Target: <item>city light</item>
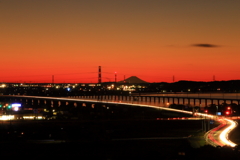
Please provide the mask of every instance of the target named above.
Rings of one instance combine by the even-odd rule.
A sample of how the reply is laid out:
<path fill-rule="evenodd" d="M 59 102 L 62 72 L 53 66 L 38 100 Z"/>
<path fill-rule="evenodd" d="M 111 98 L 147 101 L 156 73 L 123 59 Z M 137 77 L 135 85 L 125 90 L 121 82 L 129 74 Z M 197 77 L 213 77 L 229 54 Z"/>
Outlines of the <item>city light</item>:
<path fill-rule="evenodd" d="M 230 111 L 226 111 L 225 114 L 228 115 L 230 114 Z"/>
<path fill-rule="evenodd" d="M 14 115 L 2 115 L 1 117 L 0 115 L 0 120 L 13 120 L 14 119 Z"/>
<path fill-rule="evenodd" d="M 5 88 L 6 86 L 6 84 L 2 84 L 1 86 L 0 84 L 0 88 Z"/>
<path fill-rule="evenodd" d="M 23 119 L 27 119 L 25 120 L 30 119 L 46 119 L 44 117 L 40 116 L 23 116 Z"/>
<path fill-rule="evenodd" d="M 13 110 L 16 111 L 18 111 L 21 106 L 21 104 L 17 103 L 15 103 L 11 105 Z"/>

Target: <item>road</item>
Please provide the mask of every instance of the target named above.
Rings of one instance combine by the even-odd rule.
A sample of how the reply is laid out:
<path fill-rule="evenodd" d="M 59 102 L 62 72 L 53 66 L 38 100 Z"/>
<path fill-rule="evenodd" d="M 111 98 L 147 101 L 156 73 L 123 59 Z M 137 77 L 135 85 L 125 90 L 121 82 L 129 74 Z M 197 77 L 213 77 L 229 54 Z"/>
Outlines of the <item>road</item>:
<path fill-rule="evenodd" d="M 237 125 L 238 124 L 234 121 L 226 118 L 219 119 L 220 123 L 221 122 L 219 126 L 213 129 L 206 133 L 205 137 L 207 142 L 212 145 L 216 147 L 217 146 L 222 146 L 226 145 L 231 147 L 235 147 L 236 145 L 236 144 L 232 142 L 228 139 L 228 135 Z"/>

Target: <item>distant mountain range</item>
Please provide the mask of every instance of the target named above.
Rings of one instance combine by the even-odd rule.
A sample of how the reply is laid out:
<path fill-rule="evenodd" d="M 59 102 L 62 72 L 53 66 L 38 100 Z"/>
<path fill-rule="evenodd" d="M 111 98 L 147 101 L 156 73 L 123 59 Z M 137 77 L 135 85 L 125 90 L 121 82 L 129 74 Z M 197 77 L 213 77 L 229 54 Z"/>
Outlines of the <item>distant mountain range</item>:
<path fill-rule="evenodd" d="M 118 83 L 149 83 L 145 81 L 144 81 L 139 78 L 135 76 L 132 76 L 128 78 L 123 81 L 119 81 Z"/>

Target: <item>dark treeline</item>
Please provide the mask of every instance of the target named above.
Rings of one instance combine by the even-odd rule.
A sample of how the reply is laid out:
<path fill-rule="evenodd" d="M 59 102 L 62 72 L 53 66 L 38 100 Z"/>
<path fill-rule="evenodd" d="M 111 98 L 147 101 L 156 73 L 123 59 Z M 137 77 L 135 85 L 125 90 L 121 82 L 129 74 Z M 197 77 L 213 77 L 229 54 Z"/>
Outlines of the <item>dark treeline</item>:
<path fill-rule="evenodd" d="M 154 84 L 154 83 L 149 84 L 149 90 L 152 91 L 156 90 L 157 85 L 158 87 L 157 89 L 160 91 L 164 90 L 168 92 L 191 92 L 224 92 L 228 93 L 240 92 L 240 80 L 232 80 L 230 81 L 218 81 L 206 82 L 188 81 L 180 81 L 173 83 L 158 83 Z"/>

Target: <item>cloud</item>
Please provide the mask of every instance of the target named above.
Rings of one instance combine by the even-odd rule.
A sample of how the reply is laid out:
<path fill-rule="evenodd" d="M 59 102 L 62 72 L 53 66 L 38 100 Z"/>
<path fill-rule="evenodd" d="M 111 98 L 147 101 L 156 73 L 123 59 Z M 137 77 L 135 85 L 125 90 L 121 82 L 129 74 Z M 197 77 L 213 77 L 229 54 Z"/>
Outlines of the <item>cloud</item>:
<path fill-rule="evenodd" d="M 199 47 L 211 48 L 214 47 L 221 47 L 219 45 L 209 44 L 193 44 L 190 46 Z"/>

